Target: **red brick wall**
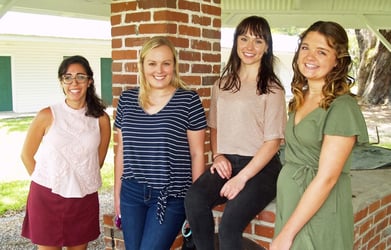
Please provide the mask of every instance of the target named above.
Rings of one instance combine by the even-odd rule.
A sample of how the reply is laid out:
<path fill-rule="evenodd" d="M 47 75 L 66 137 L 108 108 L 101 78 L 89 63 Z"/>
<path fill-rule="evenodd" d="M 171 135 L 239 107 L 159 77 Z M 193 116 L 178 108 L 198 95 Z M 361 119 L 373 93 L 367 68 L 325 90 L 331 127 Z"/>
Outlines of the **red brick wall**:
<path fill-rule="evenodd" d="M 354 227 L 354 233 L 355 237 L 354 250 L 387 250 L 391 249 L 391 189 L 389 194 L 374 202 L 356 213 L 354 217 L 355 226 Z M 273 201 L 260 213 L 254 218 L 244 231 L 244 236 L 256 242 L 263 247 L 268 249 L 274 233 L 275 209 L 275 205 Z M 125 250 L 122 238 L 122 233 L 113 226 L 113 215 L 104 215 L 104 230 L 106 249 Z M 218 230 L 217 226 L 221 217 L 224 206 L 217 206 L 214 210 L 216 230 Z M 180 250 L 182 243 L 182 236 L 179 234 L 171 249 L 172 250 Z M 115 248 L 112 248 L 111 230 L 114 232 L 114 237 Z"/>
<path fill-rule="evenodd" d="M 361 210 L 355 213 L 354 218 L 354 234 L 355 238 L 354 245 L 354 250 L 378 250 L 391 249 L 391 189 L 385 197 L 382 197 Z M 255 241 L 260 245 L 268 249 L 274 233 L 275 209 L 274 201 L 265 208 L 266 209 L 257 215 L 247 227 L 244 232 L 244 236 Z M 223 206 L 219 206 L 214 210 L 215 220 L 217 223 L 221 217 L 221 213 L 223 210 Z M 376 196 L 375 192 L 373 195 Z"/>
<path fill-rule="evenodd" d="M 389 190 L 390 193 L 386 196 L 372 203 L 368 206 L 361 210 L 356 213 L 354 219 L 355 223 L 355 227 L 354 231 L 355 239 L 354 250 L 364 250 L 377 249 L 375 250 L 391 249 L 391 190 Z"/>
<path fill-rule="evenodd" d="M 179 58 L 181 78 L 200 94 L 206 113 L 210 105 L 211 86 L 220 75 L 221 61 L 220 41 L 221 35 L 221 15 L 220 0 L 158 0 L 154 1 L 146 0 L 137 1 L 113 1 L 111 5 L 112 49 L 112 71 L 113 75 L 112 80 L 114 116 L 120 94 L 124 90 L 136 86 L 138 81 L 137 62 L 140 48 L 147 38 L 157 35 L 163 35 L 168 37 L 176 46 Z M 210 162 L 210 153 L 209 138 L 206 139 L 205 162 Z M 117 141 L 116 134 L 113 142 Z"/>

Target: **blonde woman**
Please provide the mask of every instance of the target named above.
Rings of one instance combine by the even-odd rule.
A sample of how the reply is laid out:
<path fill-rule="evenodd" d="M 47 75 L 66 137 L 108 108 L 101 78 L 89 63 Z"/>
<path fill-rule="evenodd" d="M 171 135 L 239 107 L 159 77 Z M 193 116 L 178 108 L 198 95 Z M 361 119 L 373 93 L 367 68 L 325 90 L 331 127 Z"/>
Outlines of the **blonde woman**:
<path fill-rule="evenodd" d="M 178 233 L 185 219 L 184 198 L 187 191 L 191 184 L 204 170 L 204 142 L 206 123 L 205 113 L 199 97 L 196 92 L 188 89 L 183 81 L 179 78 L 178 61 L 174 47 L 168 39 L 163 37 L 153 37 L 144 44 L 141 50 L 139 59 L 140 87 L 125 91 L 121 94 L 114 123 L 118 136 L 118 145 L 115 160 L 115 171 L 114 198 L 116 215 L 121 217 L 125 245 L 127 250 L 169 250 Z"/>

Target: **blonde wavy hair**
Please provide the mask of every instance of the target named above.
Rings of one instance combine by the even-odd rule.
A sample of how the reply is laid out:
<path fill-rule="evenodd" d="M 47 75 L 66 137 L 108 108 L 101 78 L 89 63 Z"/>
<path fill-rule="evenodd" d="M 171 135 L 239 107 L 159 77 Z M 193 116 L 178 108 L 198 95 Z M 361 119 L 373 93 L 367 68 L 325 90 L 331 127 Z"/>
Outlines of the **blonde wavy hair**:
<path fill-rule="evenodd" d="M 328 45 L 336 51 L 337 65 L 326 75 L 325 84 L 322 89 L 323 98 L 321 100 L 319 106 L 322 108 L 327 110 L 334 99 L 338 96 L 346 94 L 352 95 L 350 90 L 354 83 L 354 79 L 348 75 L 351 64 L 352 61 L 348 51 L 348 37 L 344 28 L 337 23 L 329 21 L 318 21 L 313 24 L 305 31 L 300 36 L 299 43 L 297 51 L 295 53 L 292 64 L 294 74 L 291 85 L 291 89 L 293 96 L 289 103 L 289 111 L 295 111 L 303 105 L 305 92 L 308 90 L 308 83 L 306 78 L 299 71 L 297 62 L 302 42 L 309 32 L 317 32 L 325 36 L 328 42 Z"/>
<path fill-rule="evenodd" d="M 146 79 L 143 65 L 145 58 L 152 49 L 157 48 L 161 46 L 167 46 L 171 51 L 173 55 L 174 63 L 174 75 L 171 81 L 171 85 L 176 88 L 189 89 L 185 82 L 180 79 L 179 74 L 179 68 L 178 57 L 174 46 L 171 41 L 167 38 L 162 36 L 156 36 L 146 41 L 143 45 L 141 49 L 138 64 L 138 69 L 140 76 L 139 104 L 143 109 L 151 105 L 149 98 L 149 94 L 151 89 L 150 83 Z"/>

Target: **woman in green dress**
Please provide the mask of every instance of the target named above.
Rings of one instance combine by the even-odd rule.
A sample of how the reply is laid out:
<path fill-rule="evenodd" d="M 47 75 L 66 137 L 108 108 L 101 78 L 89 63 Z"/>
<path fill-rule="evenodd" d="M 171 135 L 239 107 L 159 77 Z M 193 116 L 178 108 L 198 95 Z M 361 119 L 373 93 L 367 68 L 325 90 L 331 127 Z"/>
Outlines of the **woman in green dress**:
<path fill-rule="evenodd" d="M 353 248 L 353 216 L 351 182 L 350 177 L 351 155 L 354 145 L 368 143 L 368 134 L 364 118 L 357 103 L 350 90 L 353 84 L 353 79 L 347 75 L 351 61 L 348 51 L 348 38 L 344 28 L 334 22 L 317 21 L 300 35 L 300 42 L 292 63 L 294 72 L 291 88 L 294 96 L 289 103 L 289 120 L 286 127 L 285 138 L 286 142 L 285 151 L 285 163 L 279 176 L 277 184 L 277 206 L 275 234 L 270 250 L 308 250 L 312 249 L 321 250 L 349 250 Z"/>

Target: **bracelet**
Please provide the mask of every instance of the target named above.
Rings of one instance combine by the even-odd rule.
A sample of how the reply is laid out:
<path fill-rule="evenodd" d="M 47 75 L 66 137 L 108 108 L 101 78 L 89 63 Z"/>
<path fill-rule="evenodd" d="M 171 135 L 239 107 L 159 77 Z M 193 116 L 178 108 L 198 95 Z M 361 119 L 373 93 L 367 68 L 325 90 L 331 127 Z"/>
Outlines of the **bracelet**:
<path fill-rule="evenodd" d="M 215 154 L 217 155 L 213 155 L 212 160 L 213 158 L 213 162 L 219 157 L 224 155 L 222 154 Z"/>

